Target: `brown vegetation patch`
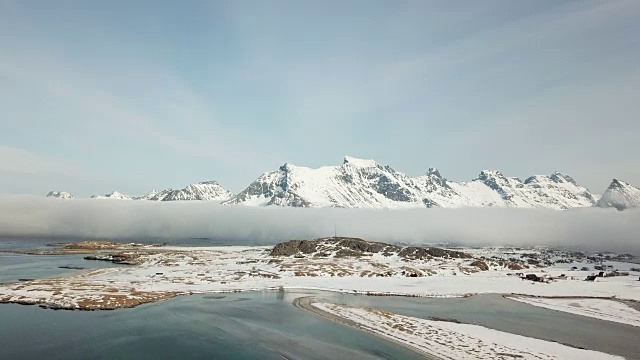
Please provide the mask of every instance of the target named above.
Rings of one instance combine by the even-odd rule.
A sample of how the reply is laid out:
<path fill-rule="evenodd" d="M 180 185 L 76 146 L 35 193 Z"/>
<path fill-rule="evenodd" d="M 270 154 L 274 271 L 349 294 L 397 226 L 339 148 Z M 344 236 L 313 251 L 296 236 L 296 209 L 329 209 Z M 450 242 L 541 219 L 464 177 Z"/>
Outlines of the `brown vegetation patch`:
<path fill-rule="evenodd" d="M 471 263 L 470 266 L 473 266 L 481 270 L 482 271 L 487 271 L 489 270 L 489 266 L 484 261 L 480 260 L 476 260 Z"/>

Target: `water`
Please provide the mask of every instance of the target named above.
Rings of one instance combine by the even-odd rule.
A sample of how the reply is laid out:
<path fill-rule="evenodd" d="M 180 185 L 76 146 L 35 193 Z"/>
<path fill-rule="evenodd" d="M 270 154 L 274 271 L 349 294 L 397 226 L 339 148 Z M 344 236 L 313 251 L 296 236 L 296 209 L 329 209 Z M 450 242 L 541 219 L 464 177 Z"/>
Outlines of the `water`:
<path fill-rule="evenodd" d="M 131 359 L 150 358 L 229 359 L 343 359 L 420 359 L 418 355 L 366 333 L 332 322 L 292 306 L 293 299 L 301 294 L 270 292 L 235 293 L 225 296 L 198 295 L 181 297 L 155 304 L 144 305 L 133 309 L 124 309 L 113 311 L 81 312 L 44 310 L 37 307 L 11 304 L 0 305 L 0 359 Z"/>
<path fill-rule="evenodd" d="M 143 238 L 133 239 L 129 238 L 125 239 L 108 239 L 100 238 L 100 240 L 105 240 L 117 243 L 129 243 L 134 242 L 148 244 L 165 244 L 174 246 L 193 247 L 238 245 L 238 242 L 221 238 L 197 237 L 195 238 Z M 25 238 L 0 236 L 0 250 L 31 249 L 37 249 L 48 248 L 48 244 L 54 244 L 83 241 L 88 240 L 85 238 L 75 238 L 63 237 L 55 238 L 51 237 L 37 238 Z M 242 245 L 252 246 L 273 245 L 273 242 L 268 243 L 260 242 L 251 242 L 247 241 L 242 243 Z"/>
<path fill-rule="evenodd" d="M 119 266 L 123 266 L 108 262 L 98 261 L 84 260 L 84 255 L 37 255 L 39 256 L 8 253 L 0 253 L 0 283 L 14 282 L 20 279 L 33 279 L 58 276 L 70 274 L 78 270 L 61 268 L 62 266 L 81 267 L 85 269 L 92 269 Z"/>
<path fill-rule="evenodd" d="M 499 330 L 623 356 L 629 359 L 640 359 L 640 328 L 536 307 L 506 299 L 498 295 L 480 295 L 468 298 L 439 299 L 395 297 L 371 297 L 313 291 L 292 292 L 251 292 L 234 294 L 185 296 L 154 304 L 113 311 L 83 312 L 43 310 L 37 307 L 8 304 L 0 304 L 0 359 L 115 359 L 165 358 L 250 359 L 343 359 L 416 359 L 420 357 L 410 351 L 369 334 L 324 319 L 292 306 L 293 299 L 300 296 L 315 295 L 319 300 L 358 306 L 370 306 L 421 318 L 437 317 L 450 318 Z M 58 268 L 64 265 L 80 266 L 88 268 L 118 266 L 110 263 L 84 260 L 82 255 L 36 256 L 0 253 L 0 281 L 15 281 L 19 278 L 36 278 L 68 274 L 75 271 Z M 45 240 L 29 242 L 17 241 L 0 241 L 1 249 L 40 248 L 51 242 Z"/>
<path fill-rule="evenodd" d="M 437 317 L 460 320 L 465 323 L 479 325 L 498 330 L 530 337 L 562 343 L 577 347 L 623 356 L 629 359 L 640 359 L 640 328 L 632 326 L 533 306 L 504 298 L 500 295 L 494 294 L 477 295 L 467 298 L 430 298 L 373 297 L 346 295 L 338 296 L 338 302 L 355 306 L 370 306 L 409 316 L 421 318 Z"/>

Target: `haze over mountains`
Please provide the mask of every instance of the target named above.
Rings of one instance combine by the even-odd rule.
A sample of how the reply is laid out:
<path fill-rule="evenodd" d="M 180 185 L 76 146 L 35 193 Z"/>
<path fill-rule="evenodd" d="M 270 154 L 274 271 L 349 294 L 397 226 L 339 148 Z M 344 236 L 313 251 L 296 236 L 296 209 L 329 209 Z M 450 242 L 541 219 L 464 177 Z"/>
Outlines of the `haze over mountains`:
<path fill-rule="evenodd" d="M 640 207 L 640 189 L 625 182 L 620 180 L 614 179 L 597 203 L 597 206 L 602 207 L 613 207 L 619 210 L 630 208 Z"/>
<path fill-rule="evenodd" d="M 579 184 L 570 176 L 557 172 L 550 175 L 536 175 L 523 180 L 504 176 L 500 171 L 484 170 L 476 178 L 466 182 L 452 182 L 443 177 L 437 169 L 429 169 L 423 176 L 411 177 L 371 160 L 358 159 L 346 156 L 342 165 L 321 167 L 316 169 L 285 164 L 275 171 L 266 172 L 235 196 L 215 181 L 209 181 L 192 184 L 182 189 L 154 190 L 143 196 L 132 197 L 115 191 L 109 194 L 91 196 L 97 199 L 116 199 L 162 201 L 202 200 L 220 202 L 225 205 L 240 204 L 251 206 L 326 207 L 393 209 L 404 208 L 421 208 L 500 207 L 564 209 L 595 206 L 604 207 L 614 207 L 620 210 L 640 206 L 640 189 L 618 180 L 614 179 L 601 198 Z M 74 198 L 70 193 L 52 191 L 46 196 L 66 199 Z"/>

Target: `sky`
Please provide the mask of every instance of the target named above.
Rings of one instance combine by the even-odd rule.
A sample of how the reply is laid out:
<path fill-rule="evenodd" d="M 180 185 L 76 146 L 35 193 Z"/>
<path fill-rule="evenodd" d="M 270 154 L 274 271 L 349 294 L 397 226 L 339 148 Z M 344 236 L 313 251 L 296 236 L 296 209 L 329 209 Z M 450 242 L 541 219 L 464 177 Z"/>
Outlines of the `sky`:
<path fill-rule="evenodd" d="M 437 167 L 445 178 L 455 181 L 471 180 L 483 169 L 498 169 L 508 176 L 526 177 L 534 174 L 567 173 L 596 193 L 601 193 L 614 177 L 640 186 L 640 123 L 638 116 L 640 77 L 640 1 L 525 1 L 484 1 L 357 1 L 92 1 L 0 0 L 0 193 L 45 195 L 49 190 L 64 190 L 80 196 L 117 191 L 137 195 L 165 187 L 179 188 L 193 182 L 215 180 L 237 193 L 261 174 L 287 163 L 312 167 L 340 164 L 345 155 L 372 159 L 412 176 L 422 175 L 429 167 Z"/>

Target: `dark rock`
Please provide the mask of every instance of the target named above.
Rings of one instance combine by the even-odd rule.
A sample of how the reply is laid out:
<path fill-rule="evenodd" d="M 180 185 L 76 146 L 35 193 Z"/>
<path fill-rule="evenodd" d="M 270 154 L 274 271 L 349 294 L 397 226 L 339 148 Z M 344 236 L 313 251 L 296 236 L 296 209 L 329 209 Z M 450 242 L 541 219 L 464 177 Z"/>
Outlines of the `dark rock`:
<path fill-rule="evenodd" d="M 290 256 L 303 257 L 312 253 L 314 257 L 328 257 L 331 253 L 335 251 L 335 257 L 352 257 L 369 256 L 373 254 L 380 253 L 385 256 L 391 256 L 396 254 L 401 257 L 408 260 L 419 259 L 427 259 L 432 257 L 445 258 L 471 258 L 470 255 L 460 251 L 448 250 L 432 247 L 422 247 L 414 246 L 404 247 L 378 242 L 364 240 L 359 238 L 337 237 L 310 240 L 293 240 L 277 244 L 273 248 L 270 252 L 270 256 Z"/>
<path fill-rule="evenodd" d="M 301 240 L 293 240 L 286 242 L 277 244 L 270 253 L 270 256 L 288 256 L 295 255 L 301 252 L 305 254 L 309 254 L 315 252 L 316 250 L 317 243 L 313 241 Z"/>
<path fill-rule="evenodd" d="M 99 254 L 96 255 L 84 256 L 84 260 L 106 261 L 111 262 L 117 264 L 130 265 L 134 264 L 129 256 L 122 254 L 105 254 L 107 255 Z"/>
<path fill-rule="evenodd" d="M 473 262 L 469 265 L 476 267 L 481 270 L 484 271 L 488 271 L 489 269 L 488 265 L 483 261 L 481 260 L 477 260 Z"/>
<path fill-rule="evenodd" d="M 418 247 L 410 246 L 402 249 L 398 254 L 401 257 L 412 260 L 419 259 L 427 259 L 432 257 L 447 258 L 471 258 L 470 255 L 463 252 L 432 247 Z"/>
<path fill-rule="evenodd" d="M 343 248 L 336 252 L 335 256 L 336 258 L 353 257 L 359 257 L 363 255 L 364 254 L 360 251 L 352 250 L 347 248 Z"/>

